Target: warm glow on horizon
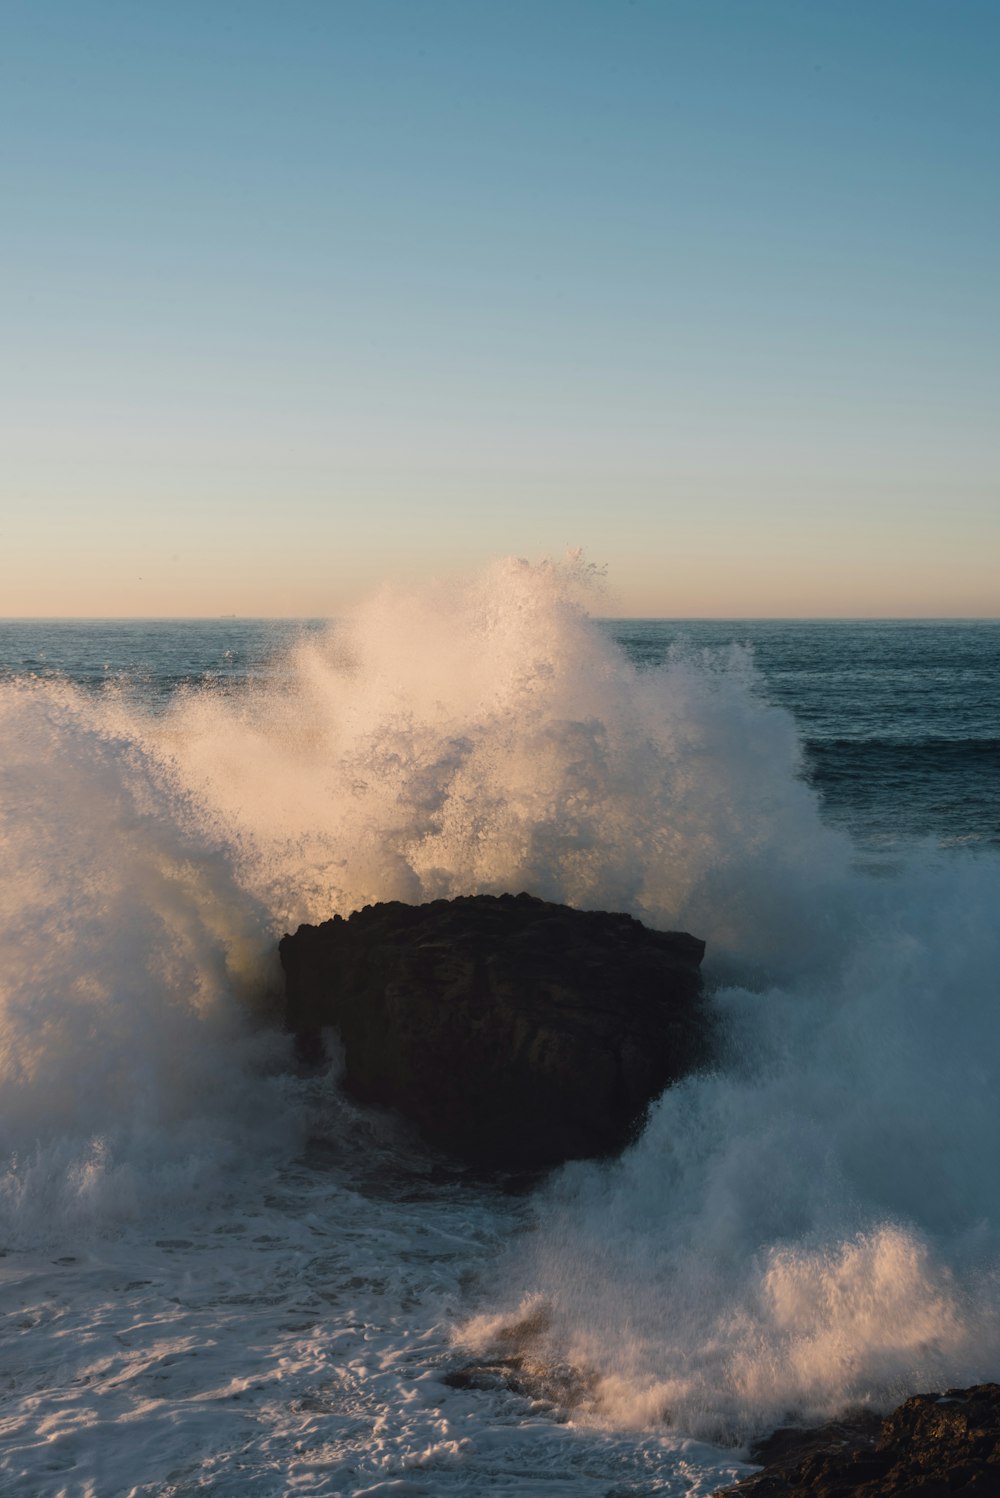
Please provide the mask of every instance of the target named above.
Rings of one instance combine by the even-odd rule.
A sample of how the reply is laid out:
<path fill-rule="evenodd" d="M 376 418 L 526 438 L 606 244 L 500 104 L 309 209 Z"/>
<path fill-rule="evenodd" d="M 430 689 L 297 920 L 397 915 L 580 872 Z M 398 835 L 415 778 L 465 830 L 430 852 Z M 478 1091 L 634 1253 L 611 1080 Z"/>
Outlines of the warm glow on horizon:
<path fill-rule="evenodd" d="M 819 560 L 799 566 L 793 578 L 780 564 L 745 566 L 738 558 L 719 558 L 714 566 L 643 568 L 623 558 L 608 570 L 605 587 L 592 600 L 591 611 L 602 618 L 998 618 L 993 558 L 982 560 L 977 569 L 955 563 L 949 568 L 928 563 L 920 570 L 896 576 L 876 561 L 833 578 Z M 206 562 L 191 572 L 166 566 L 130 580 L 110 574 L 81 579 L 68 558 L 61 569 L 55 561 L 45 588 L 31 581 L 5 589 L 1 617 L 14 618 L 320 618 L 334 617 L 388 582 L 405 586 L 438 577 L 445 582 L 494 559 L 486 556 L 462 567 L 435 566 L 432 558 L 378 569 L 384 557 L 353 565 L 351 583 L 331 583 L 319 564 L 301 566 L 295 587 L 270 577 L 263 566 L 238 575 Z"/>

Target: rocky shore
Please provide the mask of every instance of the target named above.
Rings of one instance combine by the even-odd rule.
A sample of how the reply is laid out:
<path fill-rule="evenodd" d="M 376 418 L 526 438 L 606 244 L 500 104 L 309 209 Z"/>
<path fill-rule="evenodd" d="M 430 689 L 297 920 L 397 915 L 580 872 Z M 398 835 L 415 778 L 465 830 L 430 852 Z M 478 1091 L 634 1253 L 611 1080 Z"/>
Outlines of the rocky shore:
<path fill-rule="evenodd" d="M 764 1470 L 717 1494 L 717 1498 L 946 1498 L 959 1494 L 988 1498 L 1000 1495 L 1000 1384 L 986 1383 L 968 1388 L 921 1394 L 909 1399 L 883 1420 L 870 1413 L 859 1413 L 815 1430 L 780 1429 L 753 1449 L 750 1460 L 761 1462 Z"/>

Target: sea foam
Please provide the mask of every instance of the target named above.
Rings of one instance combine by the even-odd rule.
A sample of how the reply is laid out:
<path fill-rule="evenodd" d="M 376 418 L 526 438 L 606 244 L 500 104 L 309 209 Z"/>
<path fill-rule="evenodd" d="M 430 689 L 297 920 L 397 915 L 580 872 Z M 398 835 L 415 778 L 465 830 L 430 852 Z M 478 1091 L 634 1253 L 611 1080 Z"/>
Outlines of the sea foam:
<path fill-rule="evenodd" d="M 709 943 L 705 969 L 720 1039 L 715 1066 L 663 1096 L 637 1142 L 618 1163 L 568 1166 L 534 1195 L 532 1231 L 515 1237 L 454 1335 L 479 1351 L 526 1306 L 545 1305 L 531 1356 L 579 1366 L 589 1392 L 579 1417 L 618 1426 L 674 1425 L 734 1440 L 796 1412 L 815 1419 L 853 1401 L 883 1405 L 916 1388 L 995 1375 L 1000 1354 L 998 1268 L 998 861 L 915 846 L 889 872 L 867 869 L 845 835 L 828 827 L 802 772 L 794 722 L 770 702 L 746 650 L 707 655 L 676 649 L 658 669 L 637 670 L 588 616 L 579 569 L 506 562 L 469 581 L 415 590 L 386 589 L 321 636 L 302 640 L 267 681 L 232 693 L 189 687 L 158 712 L 121 686 L 97 695 L 54 681 L 9 683 L 0 690 L 4 867 L 0 870 L 3 1130 L 8 1160 L 1 1199 L 8 1242 L 93 1231 L 206 1198 L 268 1153 L 299 1149 L 310 1128 L 309 1106 L 267 1005 L 275 990 L 274 940 L 286 929 L 375 901 L 523 889 L 580 906 L 626 910 L 657 927 L 691 930 Z"/>

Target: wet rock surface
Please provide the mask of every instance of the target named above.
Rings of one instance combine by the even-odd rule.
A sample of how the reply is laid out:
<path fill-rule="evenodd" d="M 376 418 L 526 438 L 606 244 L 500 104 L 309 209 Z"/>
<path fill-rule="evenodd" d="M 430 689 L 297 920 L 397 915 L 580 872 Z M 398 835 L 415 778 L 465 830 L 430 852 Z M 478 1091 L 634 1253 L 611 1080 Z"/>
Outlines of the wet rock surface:
<path fill-rule="evenodd" d="M 655 932 L 627 915 L 577 910 L 521 894 L 462 897 L 416 906 L 384 902 L 284 937 L 279 948 L 286 979 L 286 1017 L 304 1055 L 319 1059 L 325 1026 L 338 1030 L 345 1052 L 345 1085 L 358 1100 L 395 1108 L 416 1124 L 430 1142 L 468 1164 L 489 1169 L 534 1169 L 620 1150 L 635 1133 L 652 1098 L 705 1059 L 707 1038 L 699 972 L 704 943 L 688 934 Z"/>
<path fill-rule="evenodd" d="M 954 1494 L 980 1495 L 984 1498 L 1000 1495 L 1000 1385 L 992 1383 L 913 1396 L 885 1419 L 863 1412 L 815 1430 L 780 1429 L 752 1450 L 751 1459 L 763 1463 L 765 1470 L 718 1494 L 733 1498 L 848 1498 L 942 1498 Z"/>

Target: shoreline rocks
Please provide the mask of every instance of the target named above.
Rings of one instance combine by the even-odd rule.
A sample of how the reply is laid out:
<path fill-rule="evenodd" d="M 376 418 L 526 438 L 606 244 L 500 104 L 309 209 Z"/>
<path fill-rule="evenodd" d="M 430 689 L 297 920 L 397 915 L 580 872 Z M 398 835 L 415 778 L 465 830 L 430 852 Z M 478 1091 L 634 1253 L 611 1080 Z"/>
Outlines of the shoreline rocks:
<path fill-rule="evenodd" d="M 428 1141 L 471 1166 L 493 1170 L 529 1170 L 618 1151 L 634 1136 L 652 1099 L 705 1059 L 707 1037 L 699 968 L 705 944 L 689 934 L 655 932 L 626 914 L 578 910 L 523 894 L 466 896 L 413 907 L 393 901 L 285 935 L 278 948 L 286 979 L 286 1019 L 306 1057 L 320 1059 L 323 1027 L 336 1027 L 344 1045 L 347 1089 L 360 1101 L 395 1108 L 416 1124 Z"/>
<path fill-rule="evenodd" d="M 854 1498 L 945 1498 L 953 1493 L 988 1498 L 1000 1493 L 1000 1384 L 988 1383 L 967 1388 L 920 1394 L 909 1399 L 884 1419 L 864 1411 L 814 1430 L 780 1429 L 752 1449 L 751 1461 L 764 1463 L 764 1470 L 718 1492 L 716 1498 Z"/>

